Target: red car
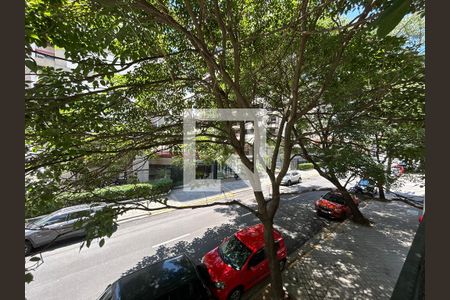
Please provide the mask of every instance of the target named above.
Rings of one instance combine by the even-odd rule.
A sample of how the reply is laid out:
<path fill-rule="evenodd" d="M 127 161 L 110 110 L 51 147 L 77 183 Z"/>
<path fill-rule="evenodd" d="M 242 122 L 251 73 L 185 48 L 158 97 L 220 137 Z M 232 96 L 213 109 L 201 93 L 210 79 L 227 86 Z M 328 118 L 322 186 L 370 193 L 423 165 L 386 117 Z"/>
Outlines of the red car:
<path fill-rule="evenodd" d="M 423 203 L 422 213 L 419 218 L 419 222 L 420 224 L 423 220 L 425 212 L 425 199 Z"/>
<path fill-rule="evenodd" d="M 315 202 L 315 206 L 317 213 L 328 216 L 335 219 L 342 219 L 346 217 L 351 215 L 351 209 L 345 204 L 345 200 L 340 192 L 329 192 L 324 195 L 320 199 Z M 356 196 L 352 195 L 353 200 L 358 207 L 360 200 Z"/>
<path fill-rule="evenodd" d="M 222 244 L 206 254 L 202 260 L 208 271 L 210 279 L 213 285 L 211 289 L 214 296 L 220 300 L 231 299 L 235 300 L 240 299 L 243 293 L 266 277 L 270 274 L 268 260 L 265 255 L 264 246 L 264 231 L 263 224 L 259 224 L 244 229 L 225 239 Z M 277 258 L 280 262 L 280 270 L 284 268 L 286 261 L 287 252 L 284 241 L 279 231 L 275 230 L 273 232 L 275 243 L 277 250 Z"/>

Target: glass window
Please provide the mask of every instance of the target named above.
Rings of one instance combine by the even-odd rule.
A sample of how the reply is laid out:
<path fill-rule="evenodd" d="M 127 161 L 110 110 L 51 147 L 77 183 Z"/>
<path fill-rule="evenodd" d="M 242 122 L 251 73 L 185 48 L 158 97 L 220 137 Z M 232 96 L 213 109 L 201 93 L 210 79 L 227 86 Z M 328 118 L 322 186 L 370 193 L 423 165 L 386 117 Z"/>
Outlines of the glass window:
<path fill-rule="evenodd" d="M 111 300 L 112 298 L 112 293 L 111 286 L 108 286 L 106 290 L 104 292 L 100 297 L 99 300 Z"/>
<path fill-rule="evenodd" d="M 330 193 L 332 192 L 325 194 L 322 198 L 329 201 L 340 204 L 345 204 L 345 200 L 344 199 L 341 195 L 334 193 Z"/>
<path fill-rule="evenodd" d="M 190 294 L 191 292 L 189 284 L 183 284 L 181 286 L 162 296 L 157 298 L 157 300 L 191 300 Z M 197 298 L 193 298 L 191 299 L 195 299 Z"/>
<path fill-rule="evenodd" d="M 222 243 L 218 248 L 219 254 L 223 261 L 231 266 L 236 269 L 240 269 L 250 255 L 252 250 L 248 249 L 241 241 L 239 241 L 234 235 Z"/>
<path fill-rule="evenodd" d="M 44 225 L 50 225 L 63 222 L 67 220 L 67 214 L 60 214 L 62 215 L 57 215 L 48 219 L 45 223 Z"/>
<path fill-rule="evenodd" d="M 75 212 L 70 214 L 68 219 L 71 220 L 79 219 L 81 218 L 90 216 L 90 211 L 86 210 L 82 211 Z"/>
<path fill-rule="evenodd" d="M 259 249 L 251 259 L 249 262 L 249 266 L 251 267 L 256 266 L 259 264 L 266 258 L 264 249 Z"/>

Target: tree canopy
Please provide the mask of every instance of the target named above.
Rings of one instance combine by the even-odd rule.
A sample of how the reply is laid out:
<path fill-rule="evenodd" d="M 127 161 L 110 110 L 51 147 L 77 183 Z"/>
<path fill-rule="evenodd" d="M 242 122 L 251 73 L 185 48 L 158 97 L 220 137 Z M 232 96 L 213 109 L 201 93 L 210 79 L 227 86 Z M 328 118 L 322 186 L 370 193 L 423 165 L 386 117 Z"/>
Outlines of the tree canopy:
<path fill-rule="evenodd" d="M 317 139 L 321 139 L 320 147 L 313 151 L 319 159 L 328 162 L 326 171 L 333 176 L 343 174 L 353 168 L 364 168 L 375 164 L 364 151 L 375 144 L 371 137 L 380 135 L 378 124 L 390 124 L 392 131 L 381 131 L 385 137 L 383 147 L 397 157 L 417 152 L 417 147 L 407 148 L 408 143 L 398 141 L 418 133 L 416 123 L 399 122 L 408 118 L 421 119 L 423 114 L 423 59 L 416 49 L 407 46 L 404 36 L 376 35 L 376 27 L 384 26 L 384 32 L 398 24 L 405 13 L 422 9 L 421 1 L 407 1 L 408 9 L 394 10 L 394 18 L 389 11 L 400 1 L 327 1 L 180 0 L 170 1 L 142 0 L 26 0 L 25 40 L 27 73 L 39 75 L 36 83 L 26 83 L 25 101 L 27 201 L 38 208 L 64 191 L 88 191 L 97 188 L 104 175 L 115 172 L 111 166 L 120 162 L 124 164 L 137 155 L 149 156 L 163 149 L 181 150 L 183 109 L 196 108 L 248 108 L 261 107 L 278 114 L 280 120 L 279 131 L 269 136 L 272 151 L 266 171 L 271 181 L 273 191 L 271 201 L 266 201 L 262 193 L 255 191 L 257 214 L 267 229 L 271 229 L 280 200 L 279 187 L 297 143 L 307 153 Z M 245 140 L 236 136 L 230 121 L 200 126 L 199 140 L 218 145 L 224 144 L 238 154 L 242 162 L 251 169 L 253 164 L 245 154 Z M 34 60 L 35 48 L 49 45 L 65 49 L 64 57 L 52 57 L 70 63 L 71 70 L 40 66 Z M 282 298 L 281 277 L 274 256 L 274 244 L 269 233 L 266 238 L 275 298 Z M 354 18 L 348 18 L 346 14 L 357 9 L 361 12 Z M 68 171 L 74 180 L 62 179 Z M 284 160 L 279 168 L 275 163 L 280 157 Z M 329 139 L 340 142 L 328 145 Z M 163 125 L 155 121 L 164 117 Z M 355 217 L 360 212 L 353 206 Z M 424 141 L 418 134 L 417 143 Z"/>

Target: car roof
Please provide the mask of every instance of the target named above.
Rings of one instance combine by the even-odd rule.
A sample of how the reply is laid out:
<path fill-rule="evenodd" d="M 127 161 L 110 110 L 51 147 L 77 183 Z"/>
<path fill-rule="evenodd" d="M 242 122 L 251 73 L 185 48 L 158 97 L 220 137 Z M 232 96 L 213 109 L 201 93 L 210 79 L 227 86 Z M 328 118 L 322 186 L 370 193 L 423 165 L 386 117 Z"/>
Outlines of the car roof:
<path fill-rule="evenodd" d="M 194 265 L 186 255 L 182 255 L 176 257 L 170 258 L 145 267 L 131 273 L 119 279 L 113 284 L 114 294 L 119 294 L 121 300 L 132 299 L 150 299 L 157 298 L 179 286 L 179 285 L 198 277 Z"/>
<path fill-rule="evenodd" d="M 260 249 L 264 246 L 264 228 L 263 224 L 258 224 L 253 226 L 247 227 L 235 233 L 235 236 L 243 243 L 249 248 L 253 251 L 256 251 Z M 274 239 L 278 241 L 281 237 L 281 235 L 278 231 L 274 230 Z"/>
<path fill-rule="evenodd" d="M 52 213 L 52 215 L 56 215 L 60 214 L 76 212 L 85 210 L 89 210 L 97 207 L 101 207 L 105 205 L 104 203 L 92 203 L 90 204 L 83 204 L 67 207 L 63 208 Z"/>

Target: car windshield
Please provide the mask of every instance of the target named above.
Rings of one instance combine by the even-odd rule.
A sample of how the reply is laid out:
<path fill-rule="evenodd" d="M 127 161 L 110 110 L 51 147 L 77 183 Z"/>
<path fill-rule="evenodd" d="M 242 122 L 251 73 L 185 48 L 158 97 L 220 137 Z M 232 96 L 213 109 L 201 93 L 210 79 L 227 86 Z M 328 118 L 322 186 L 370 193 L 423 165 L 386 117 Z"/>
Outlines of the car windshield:
<path fill-rule="evenodd" d="M 361 179 L 359 182 L 359 185 L 362 186 L 368 186 L 369 184 L 369 180 L 365 179 Z"/>
<path fill-rule="evenodd" d="M 251 250 L 249 249 L 240 241 L 234 236 L 232 236 L 227 240 L 222 243 L 218 248 L 219 254 L 223 261 L 231 266 L 236 269 L 240 269 L 251 254 Z"/>
<path fill-rule="evenodd" d="M 39 226 L 43 226 L 45 224 L 51 219 L 56 216 L 57 216 L 56 214 L 53 214 L 46 216 L 36 221 L 29 225 Z"/>
<path fill-rule="evenodd" d="M 322 198 L 331 202 L 337 203 L 340 204 L 345 204 L 345 201 L 342 196 L 334 193 L 326 193 Z"/>

